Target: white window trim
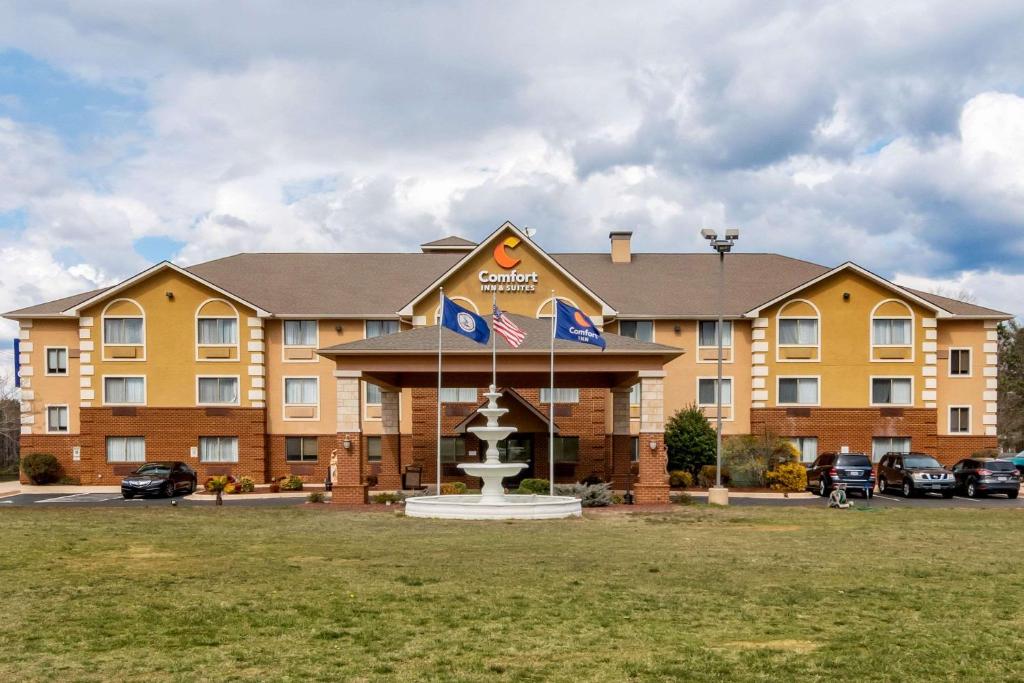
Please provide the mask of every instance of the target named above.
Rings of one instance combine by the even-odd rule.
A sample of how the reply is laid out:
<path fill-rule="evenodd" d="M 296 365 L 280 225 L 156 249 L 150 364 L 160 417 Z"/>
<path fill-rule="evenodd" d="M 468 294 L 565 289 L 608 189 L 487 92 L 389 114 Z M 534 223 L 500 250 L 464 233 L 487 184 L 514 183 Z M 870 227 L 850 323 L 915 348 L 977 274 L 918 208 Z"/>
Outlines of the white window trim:
<path fill-rule="evenodd" d="M 148 381 L 146 375 L 111 374 L 101 376 L 101 385 L 102 401 L 103 405 L 116 406 L 131 406 L 136 407 L 148 405 Z M 127 379 L 130 378 L 141 378 L 143 381 L 143 403 L 115 403 L 107 401 L 106 392 L 106 379 Z"/>
<path fill-rule="evenodd" d="M 69 347 L 65 346 L 43 346 L 43 353 L 44 375 L 54 377 L 68 377 L 70 374 L 70 360 Z M 65 353 L 65 372 L 50 372 L 48 362 L 48 354 L 49 350 L 63 350 Z"/>
<path fill-rule="evenodd" d="M 70 409 L 68 404 L 44 404 L 44 411 L 45 429 L 47 434 L 70 434 Z M 67 430 L 56 430 L 52 429 L 49 420 L 49 410 L 52 408 L 64 408 L 67 412 Z"/>
<path fill-rule="evenodd" d="M 282 421 L 309 422 L 320 421 L 321 405 L 322 399 L 321 395 L 320 376 L 300 376 L 290 375 L 281 377 L 282 399 Z M 307 403 L 287 403 L 287 399 L 286 384 L 289 379 L 310 379 L 315 380 L 316 384 L 317 401 L 315 404 Z M 311 418 L 291 418 L 287 417 L 287 407 L 315 407 L 315 415 Z"/>
<path fill-rule="evenodd" d="M 915 396 L 915 388 L 916 384 L 914 376 L 871 375 L 868 382 L 869 396 L 868 395 L 870 407 L 903 408 L 911 408 L 916 405 Z M 873 384 L 876 379 L 886 379 L 890 380 L 903 379 L 909 380 L 911 384 L 910 393 L 911 399 L 911 403 L 875 403 L 873 397 Z"/>
<path fill-rule="evenodd" d="M 701 360 L 701 350 L 713 350 L 717 352 L 717 344 L 709 346 L 700 344 L 700 325 L 704 322 L 712 322 L 717 323 L 717 318 L 715 319 L 700 319 L 695 322 L 695 329 L 698 352 L 695 360 L 696 364 L 717 364 L 717 360 Z M 731 327 L 730 344 L 723 344 L 723 351 L 729 351 L 729 356 L 727 360 L 723 359 L 723 364 L 733 364 L 735 360 L 735 350 L 734 352 L 736 333 L 737 329 L 736 320 L 724 320 L 723 323 L 730 323 Z"/>
<path fill-rule="evenodd" d="M 822 404 L 822 375 L 782 375 L 776 377 L 775 390 L 775 405 L 778 407 L 820 407 Z M 817 381 L 817 401 L 813 403 L 784 403 L 780 401 L 781 394 L 780 387 L 782 379 L 813 379 Z"/>
<path fill-rule="evenodd" d="M 205 374 L 196 376 L 195 388 L 196 392 L 196 406 L 207 407 L 230 406 L 240 406 L 242 390 L 240 375 L 220 375 Z M 200 401 L 200 380 L 205 379 L 225 379 L 235 379 L 237 386 L 236 399 L 234 403 L 222 403 L 218 402 L 212 403 L 205 403 Z"/>
<path fill-rule="evenodd" d="M 240 437 L 233 435 L 201 435 L 198 439 L 198 458 L 200 463 L 216 465 L 221 464 L 237 464 L 240 459 Z M 202 445 L 204 439 L 212 439 L 210 438 L 221 439 L 234 439 L 236 443 L 235 455 L 235 459 L 227 461 L 223 460 L 206 460 L 203 456 L 203 449 Z"/>
<path fill-rule="evenodd" d="M 145 362 L 147 354 L 147 323 L 145 309 L 136 300 L 128 298 L 117 298 L 108 303 L 104 308 L 100 317 L 101 359 L 106 362 Z M 142 319 L 142 340 L 140 344 L 107 343 L 105 339 L 105 322 L 107 318 L 116 319 Z M 133 358 L 109 358 L 105 352 L 108 347 L 141 347 L 141 357 Z M 135 315 L 108 315 L 107 312 L 111 306 L 120 302 L 128 302 L 137 307 L 141 314 Z"/>
<path fill-rule="evenodd" d="M 621 326 L 623 322 L 651 322 L 652 334 L 651 343 L 657 343 L 657 321 L 649 318 L 638 318 L 636 319 L 620 319 L 618 322 L 618 327 L 619 333 L 621 336 Z M 550 318 L 550 315 L 546 315 L 545 318 Z"/>
<path fill-rule="evenodd" d="M 309 363 L 318 363 L 321 359 L 314 353 L 312 359 L 288 359 L 286 356 L 286 349 L 316 349 L 320 347 L 320 320 L 315 318 L 292 318 L 282 320 L 280 325 L 281 343 L 281 359 L 283 363 L 294 364 Z M 299 321 L 312 321 L 315 323 L 316 341 L 314 345 L 290 345 L 285 343 L 286 336 L 285 327 L 287 322 L 296 322 Z M 365 321 L 364 323 L 364 334 L 365 332 Z"/>
<path fill-rule="evenodd" d="M 736 398 L 736 385 L 732 375 L 722 375 L 722 381 L 729 381 L 731 390 L 731 399 L 729 403 L 722 402 L 722 410 L 729 409 L 729 417 L 722 417 L 723 422 L 734 422 L 736 412 L 734 406 Z M 699 376 L 695 378 L 695 395 L 698 408 L 713 408 L 717 409 L 717 403 L 706 404 L 700 403 L 700 384 L 701 380 L 709 380 L 714 381 L 718 380 L 717 376 Z"/>
<path fill-rule="evenodd" d="M 948 350 L 949 356 L 948 356 L 946 365 L 947 369 L 947 376 L 951 379 L 965 379 L 973 377 L 973 371 L 974 355 L 972 347 L 950 347 Z M 952 374 L 952 357 L 953 353 L 958 351 L 967 351 L 969 356 L 968 373 L 964 374 Z"/>
<path fill-rule="evenodd" d="M 543 300 L 537 308 L 535 317 L 538 319 L 550 319 L 552 316 L 552 312 L 545 309 L 550 309 L 553 300 L 560 300 L 580 310 L 583 310 L 574 300 L 563 296 L 557 296 L 555 297 L 549 297 Z"/>
<path fill-rule="evenodd" d="M 466 401 L 442 401 L 443 404 L 462 405 L 473 404 L 477 404 L 480 402 L 479 395 L 479 389 L 474 387 L 444 387 L 444 389 L 472 389 L 474 396 L 472 400 Z"/>
<path fill-rule="evenodd" d="M 468 308 L 478 315 L 482 315 L 481 314 L 475 302 L 468 298 L 461 296 L 447 296 L 445 297 L 453 302 L 461 302 L 463 308 Z M 434 323 L 432 324 L 439 324 L 441 307 L 439 303 L 435 308 L 433 317 Z"/>
<path fill-rule="evenodd" d="M 366 387 L 372 383 L 363 380 L 361 383 L 361 387 L 360 402 L 362 406 L 363 421 L 378 422 L 382 422 L 382 415 L 375 417 L 369 416 L 367 409 L 371 406 L 382 406 L 382 403 L 368 403 L 366 400 Z M 399 405 L 399 414 L 401 417 L 402 411 L 402 392 L 399 391 Z"/>
<path fill-rule="evenodd" d="M 915 345 L 917 336 L 916 329 L 916 318 L 912 308 L 906 302 L 899 299 L 890 298 L 881 301 L 875 305 L 871 312 L 869 333 L 870 337 L 870 353 L 869 360 L 874 363 L 914 363 L 916 358 L 916 349 Z M 874 325 L 875 320 L 910 320 L 910 344 L 877 344 L 875 340 Z M 910 357 L 905 359 L 883 359 L 875 358 L 874 352 L 875 348 L 882 349 L 890 348 L 899 349 L 910 349 Z M 877 311 L 886 303 L 898 303 L 907 309 L 909 315 L 876 315 Z"/>
<path fill-rule="evenodd" d="M 821 311 L 812 301 L 805 299 L 794 299 L 787 302 L 780 307 L 775 317 L 775 355 L 777 363 L 820 363 L 822 357 L 821 342 L 823 335 Z M 817 339 L 815 344 L 781 344 L 781 320 L 817 320 Z M 785 348 L 806 349 L 816 349 L 816 357 L 808 359 L 783 358 L 781 351 Z M 801 302 L 809 306 L 815 311 L 815 315 L 785 315 L 784 313 L 787 307 Z"/>
<path fill-rule="evenodd" d="M 973 406 L 969 405 L 949 405 L 946 410 L 947 416 L 947 435 L 952 436 L 973 436 Z M 968 411 L 967 418 L 967 426 L 968 428 L 966 432 L 954 432 L 952 429 L 952 409 L 965 409 Z"/>
<path fill-rule="evenodd" d="M 402 331 L 401 328 L 401 321 L 396 319 L 390 318 L 368 318 L 363 320 L 363 339 L 369 339 L 368 332 L 368 323 L 371 321 L 394 322 L 398 323 L 398 332 L 394 333 L 395 334 Z"/>
<path fill-rule="evenodd" d="M 231 302 L 221 298 L 209 298 L 204 301 L 196 308 L 194 324 L 195 358 L 197 362 L 241 362 L 241 342 L 242 334 L 241 317 L 237 308 Z M 232 344 L 199 344 L 199 319 L 234 319 L 236 323 L 236 342 Z M 235 358 L 200 358 L 200 352 L 201 348 L 236 348 Z M 235 316 L 217 315 L 201 315 L 202 309 L 208 304 L 214 302 L 223 303 L 228 305 L 234 312 Z"/>

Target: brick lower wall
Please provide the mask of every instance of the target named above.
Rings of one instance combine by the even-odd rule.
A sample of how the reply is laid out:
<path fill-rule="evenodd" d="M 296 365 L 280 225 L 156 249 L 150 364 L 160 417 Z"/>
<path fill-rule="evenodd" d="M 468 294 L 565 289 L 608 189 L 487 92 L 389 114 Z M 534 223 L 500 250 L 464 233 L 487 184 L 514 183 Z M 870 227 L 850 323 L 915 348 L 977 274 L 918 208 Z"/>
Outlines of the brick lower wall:
<path fill-rule="evenodd" d="M 265 434 L 265 413 L 262 409 L 240 408 L 172 408 L 142 407 L 130 408 L 81 408 L 81 429 L 78 435 L 22 435 L 21 440 L 21 454 L 43 452 L 54 453 L 67 475 L 79 478 L 83 484 L 111 485 L 119 482 L 122 476 L 137 465 L 129 463 L 108 463 L 106 457 L 106 436 L 144 436 L 146 440 L 146 461 L 179 460 L 187 463 L 197 470 L 200 482 L 213 475 L 227 472 L 235 476 L 248 476 L 261 483 L 266 479 Z M 201 436 L 238 436 L 239 461 L 235 463 L 204 463 L 190 456 L 191 447 L 198 447 Z M 74 446 L 81 446 L 80 460 L 73 460 L 72 450 Z"/>
<path fill-rule="evenodd" d="M 979 451 L 998 448 L 998 438 L 990 436 L 938 436 L 938 458 L 942 464 L 950 466 L 962 459 L 970 456 Z"/>
<path fill-rule="evenodd" d="M 305 482 L 317 484 L 323 483 L 326 478 L 330 464 L 331 452 L 338 447 L 336 434 L 308 435 L 317 437 L 317 460 L 313 462 L 288 462 L 286 456 L 286 435 L 271 434 L 266 436 L 267 454 L 267 481 L 284 476 L 299 475 Z"/>

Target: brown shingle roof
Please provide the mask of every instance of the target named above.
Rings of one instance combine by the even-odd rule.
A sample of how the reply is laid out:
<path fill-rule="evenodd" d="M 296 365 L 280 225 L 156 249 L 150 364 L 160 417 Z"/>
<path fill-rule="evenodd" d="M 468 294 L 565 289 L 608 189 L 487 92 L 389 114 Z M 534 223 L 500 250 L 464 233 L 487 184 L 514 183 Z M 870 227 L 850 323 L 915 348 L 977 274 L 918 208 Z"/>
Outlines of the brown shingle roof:
<path fill-rule="evenodd" d="M 476 247 L 477 243 L 467 239 L 453 235 L 419 245 L 423 248 L 465 247 Z"/>
<path fill-rule="evenodd" d="M 63 311 L 105 291 L 110 288 L 102 288 L 51 301 L 8 312 L 2 315 L 12 317 L 42 317 L 59 315 Z"/>
<path fill-rule="evenodd" d="M 1011 319 L 1013 315 L 967 302 L 909 288 L 903 288 L 958 316 L 989 316 L 997 318 Z"/>
<path fill-rule="evenodd" d="M 436 351 L 438 340 L 438 325 L 409 329 L 388 335 L 349 342 L 319 350 L 323 354 L 379 352 L 413 352 Z M 512 349 L 499 334 L 497 344 L 500 353 L 528 353 L 549 352 L 551 340 L 551 319 L 537 319 L 515 314 L 507 314 L 526 334 L 526 341 L 517 349 Z M 684 353 L 684 349 L 665 345 L 640 341 L 632 338 L 605 332 L 606 353 L 650 353 L 677 356 Z M 445 328 L 441 330 L 443 352 L 469 352 L 490 353 L 490 344 L 483 345 Z M 555 351 L 603 354 L 599 347 L 561 340 L 555 340 Z M 492 316 L 483 316 L 490 326 Z"/>

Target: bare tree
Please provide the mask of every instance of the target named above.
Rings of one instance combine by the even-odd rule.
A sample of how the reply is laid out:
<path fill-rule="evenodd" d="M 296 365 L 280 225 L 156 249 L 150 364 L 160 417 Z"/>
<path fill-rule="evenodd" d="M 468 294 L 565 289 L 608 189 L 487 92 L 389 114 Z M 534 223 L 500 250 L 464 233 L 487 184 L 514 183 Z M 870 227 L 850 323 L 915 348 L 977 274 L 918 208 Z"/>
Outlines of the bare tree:
<path fill-rule="evenodd" d="M 19 455 L 20 415 L 20 403 L 17 390 L 12 379 L 7 375 L 0 373 L 0 475 L 11 470 L 17 471 Z"/>
<path fill-rule="evenodd" d="M 968 303 L 977 303 L 977 298 L 973 291 L 965 288 L 958 289 L 942 286 L 937 286 L 930 289 L 929 293 L 939 296 Z"/>

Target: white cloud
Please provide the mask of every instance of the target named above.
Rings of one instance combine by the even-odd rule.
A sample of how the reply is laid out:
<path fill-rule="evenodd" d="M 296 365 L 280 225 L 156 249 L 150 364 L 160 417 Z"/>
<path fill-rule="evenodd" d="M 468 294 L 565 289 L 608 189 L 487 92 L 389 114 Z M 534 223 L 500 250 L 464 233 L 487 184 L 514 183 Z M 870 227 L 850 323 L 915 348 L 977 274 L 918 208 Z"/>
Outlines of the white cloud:
<path fill-rule="evenodd" d="M 1010 274 L 994 271 L 966 271 L 947 278 L 929 278 L 898 273 L 894 279 L 897 284 L 954 298 L 966 298 L 975 303 L 1001 311 L 1017 315 L 1019 319 L 1024 319 L 1024 311 L 1021 307 L 1020 292 L 1024 292 L 1024 274 Z"/>

